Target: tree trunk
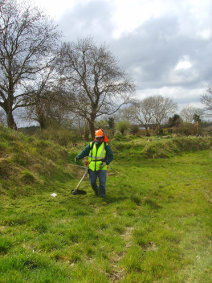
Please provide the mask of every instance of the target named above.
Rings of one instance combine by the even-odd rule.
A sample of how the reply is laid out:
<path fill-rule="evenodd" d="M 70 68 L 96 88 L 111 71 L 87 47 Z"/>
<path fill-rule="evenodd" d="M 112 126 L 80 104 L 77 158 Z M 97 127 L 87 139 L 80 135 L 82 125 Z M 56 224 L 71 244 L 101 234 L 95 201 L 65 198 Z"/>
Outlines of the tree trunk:
<path fill-rule="evenodd" d="M 95 129 L 94 124 L 94 120 L 90 120 L 89 123 L 90 132 L 92 140 L 94 140 L 95 136 Z"/>
<path fill-rule="evenodd" d="M 89 128 L 87 124 L 87 122 L 84 127 L 84 137 L 87 142 L 89 139 Z"/>
<path fill-rule="evenodd" d="M 156 129 L 156 134 L 158 135 L 162 135 L 163 134 L 163 130 L 160 124 L 157 124 Z"/>
<path fill-rule="evenodd" d="M 148 129 L 148 125 L 147 124 L 143 125 L 145 126 L 145 130 L 146 134 L 144 135 L 149 136 L 150 136 Z"/>
<path fill-rule="evenodd" d="M 17 130 L 17 126 L 14 119 L 12 111 L 8 111 L 10 112 L 7 112 L 7 123 L 8 127 L 12 129 Z"/>
<path fill-rule="evenodd" d="M 40 125 L 41 130 L 43 130 L 47 128 L 47 122 L 45 117 L 41 116 L 39 116 L 38 119 L 38 121 Z"/>

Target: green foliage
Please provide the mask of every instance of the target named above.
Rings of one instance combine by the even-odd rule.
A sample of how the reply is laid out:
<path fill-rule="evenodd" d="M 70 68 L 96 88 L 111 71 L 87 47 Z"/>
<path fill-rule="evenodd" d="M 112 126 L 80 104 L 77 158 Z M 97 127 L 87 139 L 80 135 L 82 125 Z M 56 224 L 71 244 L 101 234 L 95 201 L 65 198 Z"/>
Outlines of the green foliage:
<path fill-rule="evenodd" d="M 130 128 L 130 133 L 133 135 L 135 135 L 139 133 L 139 126 L 137 125 L 131 125 Z"/>
<path fill-rule="evenodd" d="M 71 144 L 76 143 L 79 139 L 77 135 L 72 131 L 65 128 L 52 127 L 48 127 L 50 128 L 45 129 L 41 131 L 41 130 L 36 131 L 36 137 L 40 139 L 52 141 L 62 146 L 67 146 Z"/>
<path fill-rule="evenodd" d="M 114 117 L 109 117 L 108 120 L 107 119 L 109 129 L 114 129 L 115 127 L 115 121 Z"/>
<path fill-rule="evenodd" d="M 171 116 L 168 121 L 168 127 L 179 127 L 183 122 L 182 118 L 177 114 L 174 114 L 172 118 Z"/>
<path fill-rule="evenodd" d="M 193 116 L 193 120 L 196 122 L 200 122 L 199 123 L 201 122 L 200 115 L 199 115 L 195 113 Z"/>
<path fill-rule="evenodd" d="M 128 120 L 120 120 L 122 121 L 118 121 L 116 124 L 116 129 L 123 135 L 126 133 L 130 126 L 130 124 Z"/>
<path fill-rule="evenodd" d="M 168 132 L 171 133 L 181 135 L 187 136 L 194 135 L 202 135 L 202 128 L 200 124 L 198 127 L 194 124 L 186 122 L 183 122 L 178 125 L 168 129 Z"/>

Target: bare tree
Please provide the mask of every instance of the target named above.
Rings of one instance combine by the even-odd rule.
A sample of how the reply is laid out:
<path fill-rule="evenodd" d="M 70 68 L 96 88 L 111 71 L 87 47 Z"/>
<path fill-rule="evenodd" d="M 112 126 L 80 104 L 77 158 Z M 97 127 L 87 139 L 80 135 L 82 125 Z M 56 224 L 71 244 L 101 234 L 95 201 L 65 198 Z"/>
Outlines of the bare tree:
<path fill-rule="evenodd" d="M 125 120 L 129 121 L 130 124 L 137 123 L 137 121 L 135 119 L 135 108 L 134 101 L 129 101 L 131 102 L 127 105 L 126 105 L 117 111 L 114 116 L 116 121 L 121 121 Z"/>
<path fill-rule="evenodd" d="M 201 100 L 201 101 L 205 106 L 205 110 L 207 111 L 207 115 L 211 116 L 212 114 L 212 88 L 210 88 L 207 90 L 207 94 L 202 95 Z"/>
<path fill-rule="evenodd" d="M 40 93 L 35 93 L 35 94 L 32 100 L 33 100 L 33 104 L 27 107 L 24 114 L 21 118 L 26 119 L 31 121 L 35 121 L 39 123 L 41 129 L 45 129 L 46 128 L 52 124 L 62 125 L 63 122 L 67 113 L 64 109 L 63 107 L 64 106 L 59 103 L 57 103 L 57 96 L 58 96 L 57 92 L 49 91 L 51 90 L 47 90 Z"/>
<path fill-rule="evenodd" d="M 38 9 L 23 5 L 25 4 L 20 5 L 14 0 L 5 0 L 0 10 L 0 85 L 0 107 L 2 107 L 6 113 L 8 127 L 15 129 L 17 128 L 13 115 L 13 111 L 18 108 L 28 106 L 25 98 L 34 95 L 35 91 L 28 91 L 37 83 L 39 73 L 44 71 L 44 69 L 49 67 L 53 57 L 53 53 L 57 45 L 59 34 L 55 25 L 41 12 Z M 30 84 L 31 88 L 28 87 Z"/>
<path fill-rule="evenodd" d="M 61 89 L 59 83 L 59 78 L 56 72 L 51 67 L 47 70 L 46 68 L 45 72 L 40 73 L 40 78 L 36 81 L 36 86 L 28 86 L 28 91 L 31 95 L 24 98 L 24 103 L 28 106 L 22 118 L 38 122 L 41 129 L 47 128 L 50 124 L 54 124 L 61 125 L 67 119 L 68 111 L 66 106 L 66 101 L 64 101 L 65 97 L 61 93 Z"/>
<path fill-rule="evenodd" d="M 188 123 L 192 123 L 194 119 L 194 116 L 195 114 L 201 117 L 202 116 L 204 112 L 203 109 L 197 108 L 191 105 L 188 105 L 186 106 L 181 110 L 180 115 L 182 117 L 183 121 Z"/>
<path fill-rule="evenodd" d="M 135 101 L 134 106 L 135 112 L 135 119 L 140 125 L 144 125 L 147 137 L 149 134 L 149 126 L 153 121 L 153 117 L 154 99 L 156 98 L 152 97 L 147 97 L 146 99 L 140 100 Z"/>
<path fill-rule="evenodd" d="M 87 120 L 89 124 L 91 136 L 94 137 L 94 123 L 97 117 L 104 115 L 110 115 L 114 113 L 124 104 L 129 100 L 129 96 L 134 89 L 134 84 L 130 81 L 122 70 L 118 66 L 117 62 L 107 48 L 103 46 L 96 46 L 91 39 L 83 39 L 75 43 L 64 43 L 61 49 L 60 56 L 60 60 L 58 60 L 58 64 L 60 67 L 60 71 L 63 76 L 64 81 L 68 83 L 68 92 L 70 96 L 70 102 L 71 100 L 70 108 L 73 112 Z"/>
<path fill-rule="evenodd" d="M 156 126 L 156 130 L 158 133 L 160 132 L 162 123 L 163 123 L 167 120 L 169 116 L 175 112 L 177 108 L 177 104 L 170 98 L 166 98 L 162 96 L 158 95 L 159 96 L 153 96 L 152 98 L 153 108 L 152 106 L 152 111 L 154 122 Z"/>
<path fill-rule="evenodd" d="M 146 98 L 142 100 L 138 100 L 134 102 L 134 111 L 135 119 L 139 124 L 144 125 L 146 131 L 146 135 L 149 135 L 149 128 L 151 124 L 155 124 L 156 130 L 159 132 L 161 128 L 162 123 L 177 109 L 177 105 L 172 99 L 163 97 L 158 95 L 159 96 L 151 96 Z"/>

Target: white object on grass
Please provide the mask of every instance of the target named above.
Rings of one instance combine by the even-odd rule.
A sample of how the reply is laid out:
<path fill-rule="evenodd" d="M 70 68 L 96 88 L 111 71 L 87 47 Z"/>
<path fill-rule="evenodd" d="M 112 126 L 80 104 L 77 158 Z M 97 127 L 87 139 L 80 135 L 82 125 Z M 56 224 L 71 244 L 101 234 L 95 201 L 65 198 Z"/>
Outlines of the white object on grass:
<path fill-rule="evenodd" d="M 52 197 L 56 197 L 58 195 L 56 193 L 52 193 L 51 195 Z"/>

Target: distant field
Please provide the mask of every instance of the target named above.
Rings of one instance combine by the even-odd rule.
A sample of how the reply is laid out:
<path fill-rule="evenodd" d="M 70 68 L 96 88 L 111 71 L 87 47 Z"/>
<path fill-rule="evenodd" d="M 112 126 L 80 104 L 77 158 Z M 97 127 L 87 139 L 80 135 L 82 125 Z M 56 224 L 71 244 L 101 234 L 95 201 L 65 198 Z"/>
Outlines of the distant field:
<path fill-rule="evenodd" d="M 119 145 L 114 143 L 115 159 L 108 171 L 107 196 L 104 200 L 94 196 L 87 179 L 83 182 L 81 188 L 87 191 L 87 195 L 72 196 L 70 192 L 78 182 L 84 170 L 76 168 L 71 162 L 75 153 L 70 153 L 69 157 L 61 150 L 54 148 L 54 160 L 48 148 L 49 144 L 31 140 L 31 146 L 28 150 L 30 156 L 26 155 L 25 159 L 20 155 L 10 156 L 9 144 L 2 146 L 3 137 L 0 144 L 0 151 L 6 150 L 1 168 L 14 170 L 19 186 L 15 182 L 15 176 L 9 182 L 1 176 L 0 194 L 1 198 L 0 207 L 1 214 L 0 223 L 0 282 L 144 282 L 197 282 L 202 283 L 211 282 L 212 274 L 212 156 L 211 150 L 206 150 L 184 153 L 164 159 L 144 159 L 142 154 L 137 154 L 138 147 L 133 149 L 127 145 L 128 141 L 124 142 L 122 149 L 118 150 Z M 49 155 L 53 161 L 42 175 L 42 165 L 36 158 L 34 143 L 43 149 L 43 165 Z M 22 136 L 21 141 L 16 137 L 16 147 L 18 142 L 30 142 Z M 6 160 L 9 156 L 13 161 L 14 167 Z M 57 193 L 57 197 L 52 197 L 50 193 Z"/>

